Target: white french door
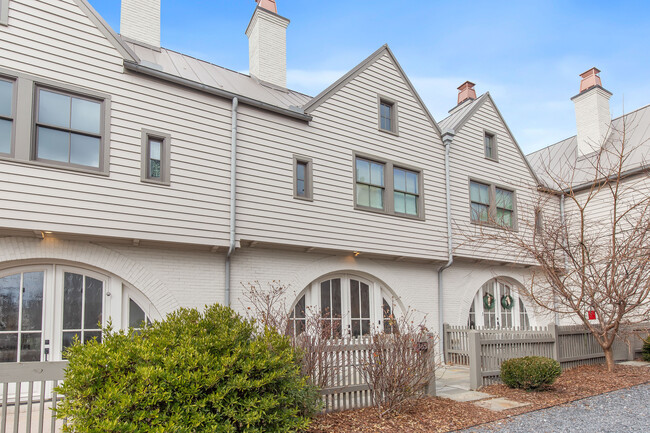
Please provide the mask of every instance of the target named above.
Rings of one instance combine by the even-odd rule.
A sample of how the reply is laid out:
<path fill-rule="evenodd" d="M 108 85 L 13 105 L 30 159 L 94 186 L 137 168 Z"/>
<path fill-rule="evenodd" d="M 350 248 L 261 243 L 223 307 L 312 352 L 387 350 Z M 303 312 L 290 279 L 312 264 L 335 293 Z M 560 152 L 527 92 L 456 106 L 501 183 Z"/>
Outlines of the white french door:
<path fill-rule="evenodd" d="M 44 265 L 23 267 L 0 271 L 0 362 L 32 362 L 61 360 L 63 350 L 72 344 L 76 336 L 80 341 L 85 342 L 95 338 L 101 341 L 101 329 L 106 325 L 110 307 L 110 281 L 108 277 L 91 271 L 59 265 Z"/>

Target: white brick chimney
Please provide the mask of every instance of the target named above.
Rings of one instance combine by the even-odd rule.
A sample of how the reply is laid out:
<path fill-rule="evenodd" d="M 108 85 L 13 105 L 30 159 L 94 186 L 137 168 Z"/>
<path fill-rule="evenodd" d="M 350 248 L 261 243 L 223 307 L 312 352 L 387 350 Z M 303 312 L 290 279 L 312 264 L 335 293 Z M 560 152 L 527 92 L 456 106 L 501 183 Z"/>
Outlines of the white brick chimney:
<path fill-rule="evenodd" d="M 289 24 L 289 20 L 277 14 L 277 7 L 274 0 L 256 0 L 258 5 L 246 31 L 249 41 L 249 70 L 251 75 L 261 80 L 286 89 L 286 30 Z"/>
<path fill-rule="evenodd" d="M 128 39 L 158 48 L 160 47 L 160 20 L 161 0 L 122 0 L 121 7 L 120 35 Z"/>
<path fill-rule="evenodd" d="M 571 98 L 575 104 L 578 150 L 581 155 L 585 155 L 599 150 L 605 140 L 610 128 L 611 120 L 609 101 L 612 93 L 603 88 L 601 80 L 597 73 L 601 72 L 596 68 L 592 68 L 580 75 L 582 78 L 579 94 Z"/>

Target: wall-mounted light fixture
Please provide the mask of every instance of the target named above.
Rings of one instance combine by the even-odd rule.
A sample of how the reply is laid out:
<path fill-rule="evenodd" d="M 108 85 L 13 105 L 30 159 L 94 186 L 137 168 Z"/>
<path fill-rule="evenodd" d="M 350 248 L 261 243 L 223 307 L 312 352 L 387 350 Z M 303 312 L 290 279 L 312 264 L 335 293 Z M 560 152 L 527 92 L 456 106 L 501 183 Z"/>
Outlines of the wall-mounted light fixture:
<path fill-rule="evenodd" d="M 356 251 L 353 252 L 354 257 L 358 257 L 361 253 L 362 252 Z"/>

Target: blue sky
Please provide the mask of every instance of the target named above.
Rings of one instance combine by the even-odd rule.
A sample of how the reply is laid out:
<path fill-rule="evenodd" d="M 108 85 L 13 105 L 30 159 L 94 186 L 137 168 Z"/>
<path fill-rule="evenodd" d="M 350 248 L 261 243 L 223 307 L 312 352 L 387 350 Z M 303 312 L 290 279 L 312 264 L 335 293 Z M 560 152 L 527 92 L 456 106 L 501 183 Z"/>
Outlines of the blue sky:
<path fill-rule="evenodd" d="M 314 96 L 387 42 L 435 118 L 440 121 L 456 103 L 457 87 L 466 80 L 475 81 L 477 93 L 490 92 L 525 154 L 575 134 L 575 119 L 571 97 L 579 92 L 579 74 L 593 66 L 602 70 L 603 86 L 612 92 L 611 111 L 615 117 L 650 103 L 650 1 L 505 1 L 311 0 L 277 0 L 278 12 L 292 21 L 288 29 L 288 86 Z M 248 70 L 248 43 L 244 32 L 255 7 L 255 0 L 162 0 L 162 46 L 240 71 Z M 120 0 L 89 0 L 93 6 L 115 30 L 119 32 Z"/>

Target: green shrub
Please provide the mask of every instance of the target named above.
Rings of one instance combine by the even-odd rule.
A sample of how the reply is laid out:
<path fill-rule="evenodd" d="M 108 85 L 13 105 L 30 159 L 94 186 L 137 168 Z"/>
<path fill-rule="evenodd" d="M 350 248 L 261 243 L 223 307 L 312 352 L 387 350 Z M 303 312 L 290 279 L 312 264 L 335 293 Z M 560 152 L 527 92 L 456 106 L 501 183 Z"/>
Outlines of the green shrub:
<path fill-rule="evenodd" d="M 305 428 L 309 423 L 309 417 L 319 406 L 318 393 L 300 373 L 299 355 L 294 351 L 288 339 L 271 330 L 258 332 L 254 322 L 244 320 L 230 308 L 214 305 L 201 312 L 194 309 L 182 309 L 141 331 L 114 332 L 106 328 L 103 343 L 91 342 L 81 345 L 77 341 L 66 353 L 69 361 L 63 385 L 57 390 L 66 397 L 59 409 L 57 416 L 69 418 L 64 431 L 81 433 L 92 432 L 290 432 Z"/>
<path fill-rule="evenodd" d="M 650 362 L 650 335 L 645 341 L 644 339 L 644 344 L 642 349 L 642 353 L 641 355 L 643 360 L 649 362 Z"/>
<path fill-rule="evenodd" d="M 508 386 L 512 388 L 518 388 L 528 390 L 540 390 L 552 385 L 562 372 L 559 362 L 549 358 L 534 356 L 518 358 L 508 360 L 502 363 L 501 368 L 501 380 Z"/>

